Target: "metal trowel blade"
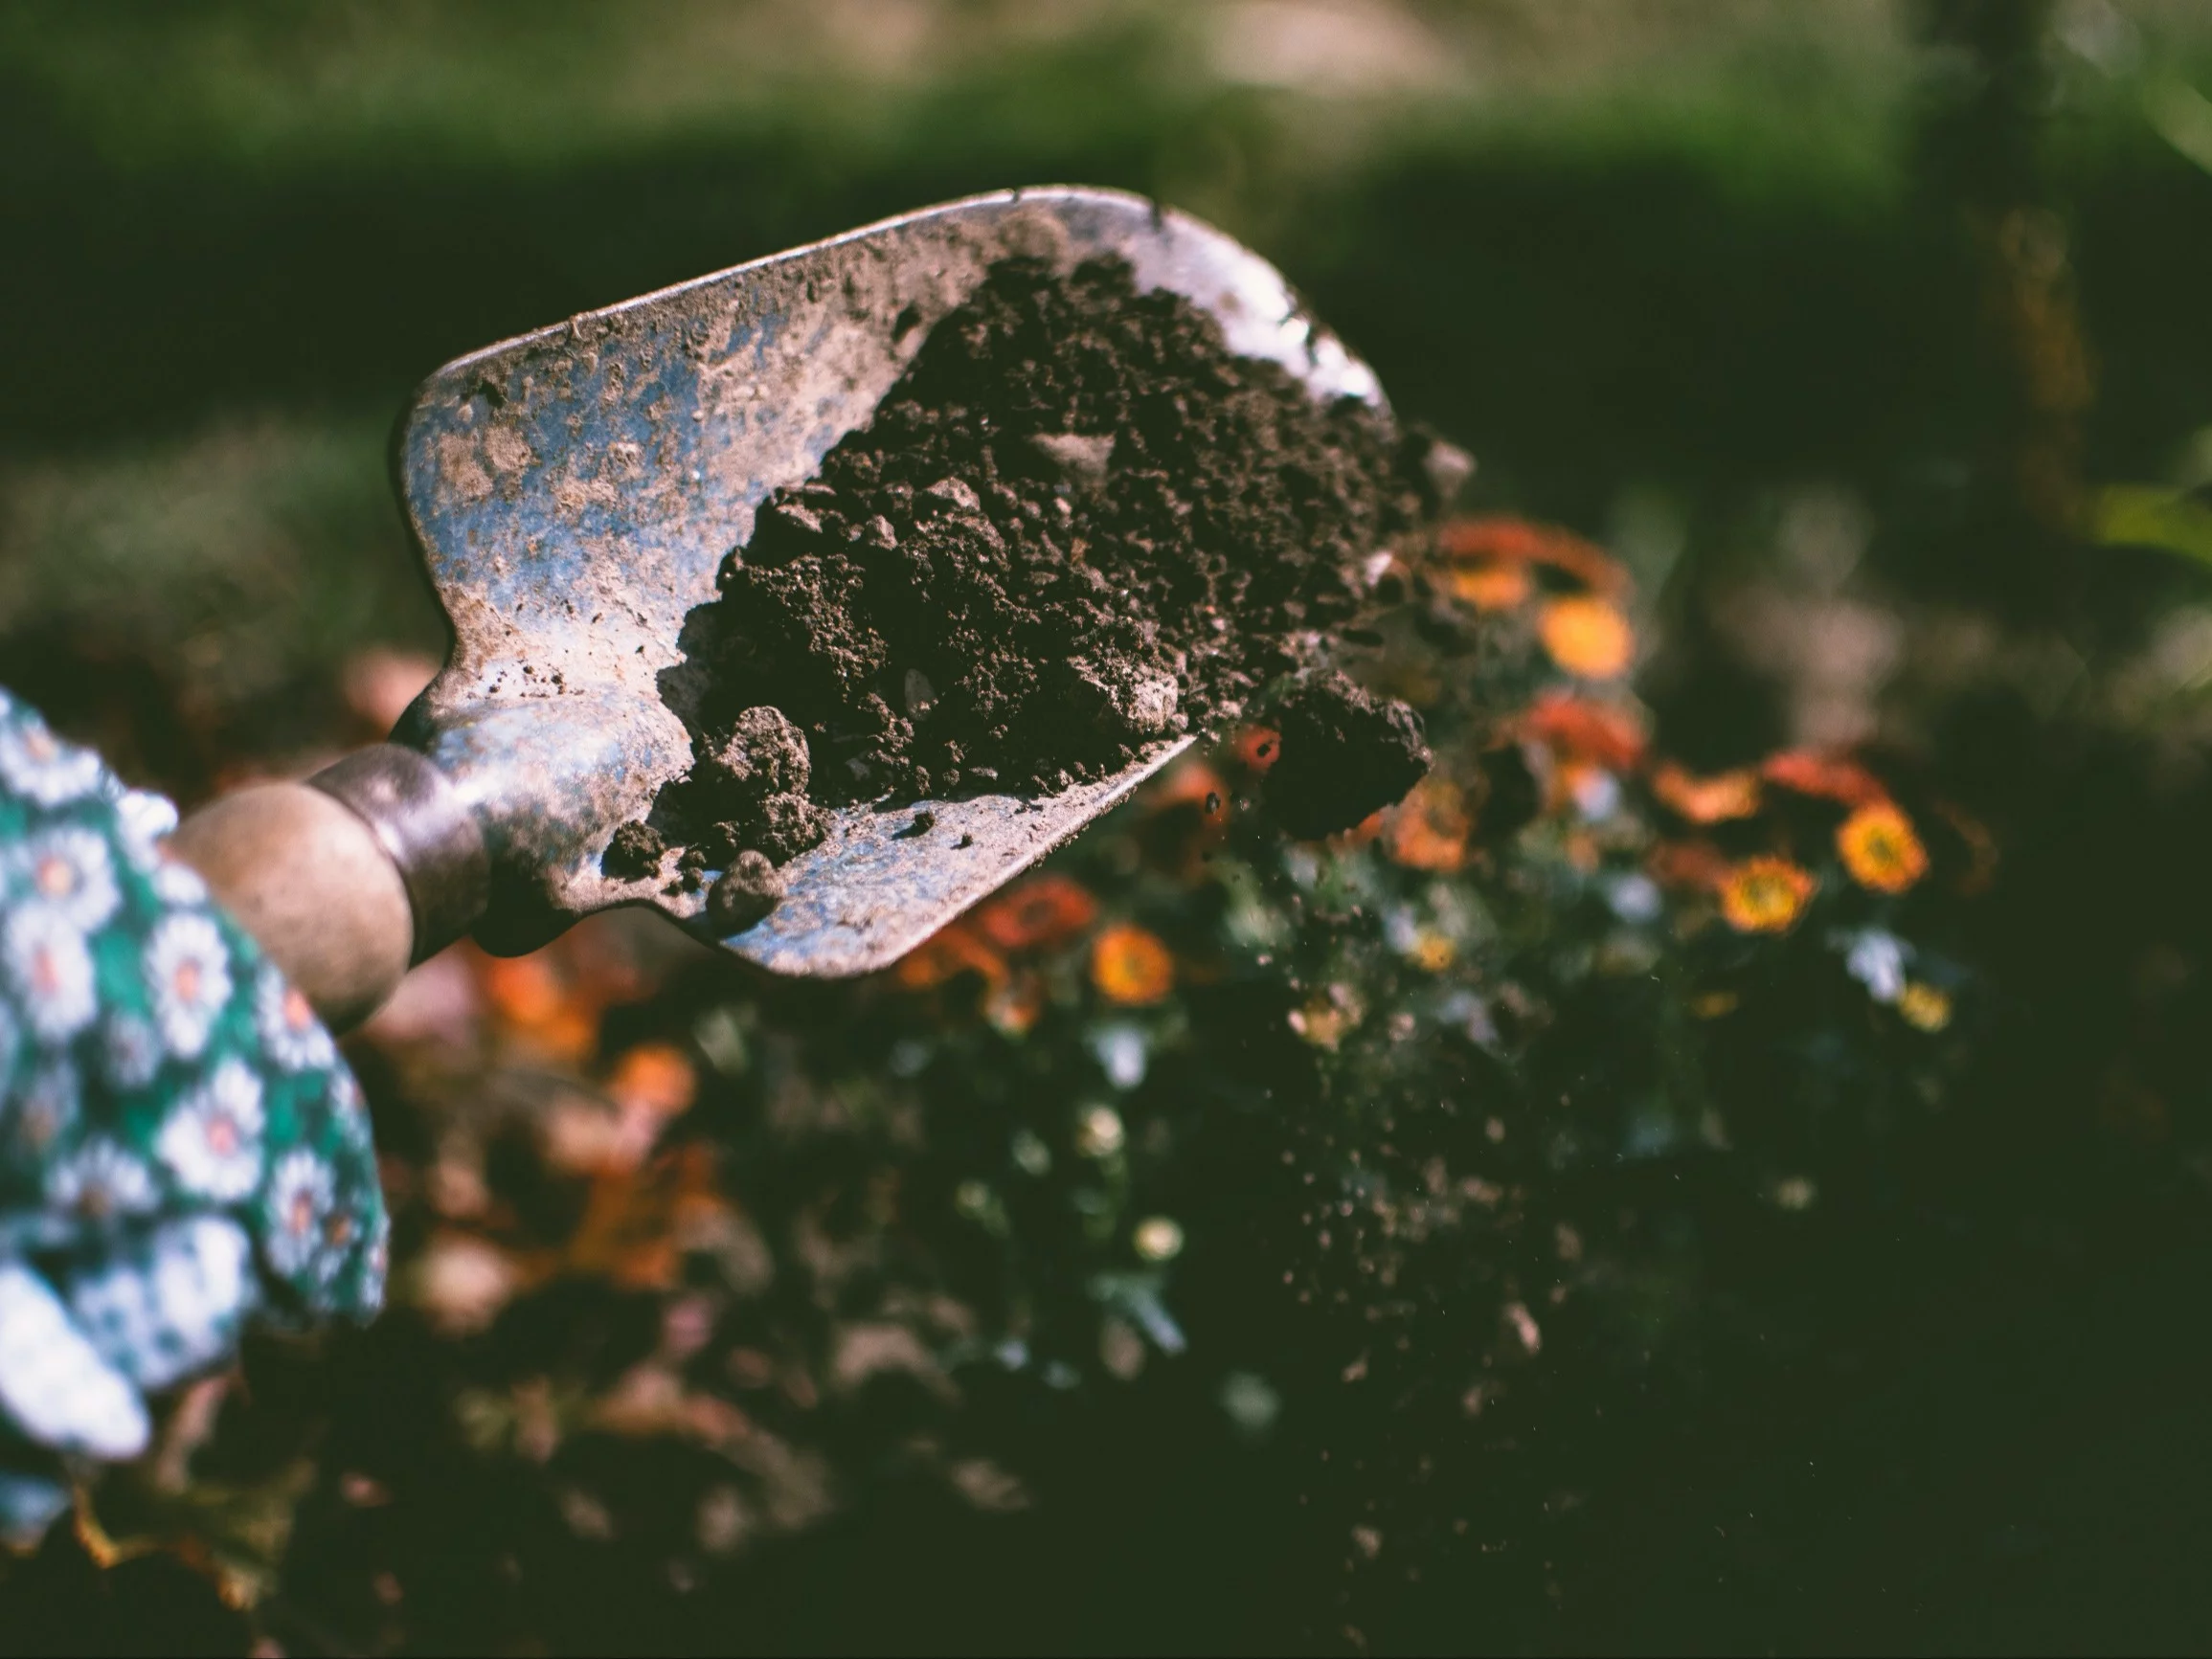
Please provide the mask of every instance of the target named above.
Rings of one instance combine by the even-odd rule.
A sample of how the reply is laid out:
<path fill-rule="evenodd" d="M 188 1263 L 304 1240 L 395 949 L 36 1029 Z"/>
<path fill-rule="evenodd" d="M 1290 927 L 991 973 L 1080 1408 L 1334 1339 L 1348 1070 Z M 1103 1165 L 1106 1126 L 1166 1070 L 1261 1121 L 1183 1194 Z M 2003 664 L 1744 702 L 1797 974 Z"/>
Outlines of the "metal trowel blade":
<path fill-rule="evenodd" d="M 970 296 L 993 262 L 1016 255 L 1044 258 L 1064 271 L 1098 256 L 1127 259 L 1141 288 L 1177 291 L 1218 320 L 1233 350 L 1284 363 L 1321 398 L 1384 399 L 1373 373 L 1311 319 L 1274 267 L 1216 230 L 1140 197 L 1092 189 L 1005 191 L 930 209 L 572 319 L 449 363 L 425 382 L 395 437 L 395 481 L 409 527 L 456 634 L 451 659 L 395 732 L 461 788 L 493 858 L 492 901 L 477 934 L 493 951 L 528 950 L 586 914 L 617 905 L 647 904 L 707 936 L 704 886 L 680 883 L 672 850 L 648 878 L 615 877 L 600 863 L 612 838 L 693 761 L 684 722 L 686 617 L 714 597 L 718 565 L 751 536 L 756 508 L 775 488 L 807 480 L 839 439 L 868 423 L 936 322 Z M 778 974 L 842 977 L 884 967 L 1121 800 L 1187 744 L 1163 744 L 1112 777 L 1032 799 L 1000 796 L 836 811 L 827 840 L 785 867 L 787 897 L 764 921 L 719 943 Z"/>

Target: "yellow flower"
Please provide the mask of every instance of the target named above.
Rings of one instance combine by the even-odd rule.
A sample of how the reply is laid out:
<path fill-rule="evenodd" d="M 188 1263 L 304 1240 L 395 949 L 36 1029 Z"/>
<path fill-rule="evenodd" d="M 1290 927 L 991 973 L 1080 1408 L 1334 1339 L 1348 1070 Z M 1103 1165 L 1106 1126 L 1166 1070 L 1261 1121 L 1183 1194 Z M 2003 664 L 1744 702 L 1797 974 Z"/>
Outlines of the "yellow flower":
<path fill-rule="evenodd" d="M 1907 815 L 1888 801 L 1877 801 L 1857 808 L 1837 830 L 1837 844 L 1846 868 L 1858 883 L 1876 891 L 1893 894 L 1906 892 L 1926 873 L 1930 860 Z"/>
<path fill-rule="evenodd" d="M 1095 985 L 1109 1001 L 1129 1005 L 1156 1003 L 1167 996 L 1174 983 L 1174 961 L 1165 945 L 1154 934 L 1133 924 L 1119 923 L 1104 929 L 1094 942 L 1090 973 Z"/>
<path fill-rule="evenodd" d="M 1730 926 L 1745 932 L 1784 932 L 1794 926 L 1800 917 L 1817 886 L 1817 878 L 1787 859 L 1763 855 L 1744 862 L 1729 871 L 1721 887 L 1722 911 Z"/>
<path fill-rule="evenodd" d="M 1599 680 L 1615 679 L 1627 670 L 1635 651 L 1634 632 L 1618 609 L 1605 599 L 1577 594 L 1554 599 L 1542 609 L 1538 632 L 1546 650 L 1561 668 L 1580 678 Z"/>
<path fill-rule="evenodd" d="M 1456 955 L 1456 945 L 1447 935 L 1432 930 L 1424 930 L 1416 938 L 1409 954 L 1411 960 L 1422 970 L 1433 973 L 1440 972 L 1452 965 Z"/>
<path fill-rule="evenodd" d="M 1935 987 L 1920 981 L 1907 984 L 1897 1002 L 1899 1012 L 1907 1021 L 1921 1031 L 1933 1033 L 1943 1030 L 1952 1020 L 1952 1009 L 1950 995 Z"/>

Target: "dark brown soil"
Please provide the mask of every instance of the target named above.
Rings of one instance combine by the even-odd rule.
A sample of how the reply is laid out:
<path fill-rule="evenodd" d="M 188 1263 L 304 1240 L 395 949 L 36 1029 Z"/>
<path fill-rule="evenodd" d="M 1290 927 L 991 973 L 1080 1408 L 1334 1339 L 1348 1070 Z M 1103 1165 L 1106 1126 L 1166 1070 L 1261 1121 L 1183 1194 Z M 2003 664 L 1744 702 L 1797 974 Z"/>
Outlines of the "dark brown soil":
<path fill-rule="evenodd" d="M 1432 761 L 1417 716 L 1405 704 L 1376 697 L 1332 668 L 1306 677 L 1277 701 L 1271 716 L 1280 734 L 1280 754 L 1267 775 L 1266 801 L 1283 828 L 1295 837 L 1315 838 L 1350 827 L 1373 811 L 1399 800 L 1428 771 Z"/>
<path fill-rule="evenodd" d="M 1178 295 L 1138 292 L 1124 263 L 1090 262 L 1063 280 L 1036 260 L 998 264 L 973 298 L 939 323 L 869 425 L 831 450 L 816 478 L 765 501 L 750 542 L 725 561 L 718 601 L 694 612 L 684 639 L 707 687 L 690 721 L 700 760 L 653 816 L 694 844 L 687 868 L 722 864 L 748 846 L 780 863 L 821 839 L 823 805 L 984 792 L 1044 793 L 1117 771 L 1155 741 L 1251 712 L 1283 677 L 1325 661 L 1327 637 L 1363 608 L 1368 557 L 1419 527 L 1434 506 L 1429 448 L 1356 399 L 1321 406 L 1280 366 L 1232 355 L 1213 323 Z M 1308 675 L 1291 708 L 1282 761 L 1301 835 L 1343 827 L 1403 793 L 1427 766 L 1414 715 Z"/>

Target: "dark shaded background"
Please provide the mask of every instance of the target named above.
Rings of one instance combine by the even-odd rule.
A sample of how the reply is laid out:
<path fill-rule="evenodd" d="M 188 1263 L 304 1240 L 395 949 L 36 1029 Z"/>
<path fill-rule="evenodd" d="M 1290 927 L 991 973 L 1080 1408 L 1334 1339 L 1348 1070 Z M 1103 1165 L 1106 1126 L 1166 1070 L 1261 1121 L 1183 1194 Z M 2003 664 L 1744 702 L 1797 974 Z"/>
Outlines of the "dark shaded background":
<path fill-rule="evenodd" d="M 2110 486 L 2187 493 L 2212 482 L 2212 19 L 2189 5 L 1283 4 L 0 8 L 0 676 L 145 780 L 195 799 L 246 768 L 293 766 L 363 732 L 343 665 L 370 646 L 436 653 L 440 623 L 406 557 L 381 479 L 382 436 L 415 382 L 446 357 L 529 326 L 919 204 L 1004 185 L 1069 180 L 1140 189 L 1211 217 L 1274 258 L 1380 372 L 1395 402 L 1477 453 L 1479 500 L 1604 536 L 1638 569 L 1668 642 L 1642 683 L 1674 748 L 1716 767 L 1793 737 L 1839 699 L 1881 743 L 1964 790 L 2005 839 L 2008 876 L 1977 940 L 2011 1010 L 1975 1078 L 1979 1100 L 2018 1102 L 2015 1132 L 1938 1123 L 1793 1252 L 1704 1245 L 1715 1306 L 1743 1312 L 1690 1389 L 1588 1388 L 1616 1426 L 1586 1444 L 1609 1498 L 1578 1541 L 1571 1593 L 1491 1603 L 1482 1580 L 1400 1585 L 1358 1638 L 1409 1648 L 2154 1648 L 2212 1642 L 2212 1369 L 2206 992 L 2212 589 L 2184 534 L 2158 548 L 2096 532 Z M 572 1610 L 578 1647 L 1246 1648 L 1351 1640 L 1309 1621 L 1289 1585 L 1291 1494 L 1179 1424 L 1213 1407 L 1166 1390 L 1091 1403 L 1031 1446 L 1037 1508 L 994 1517 L 892 1489 L 824 1530 L 765 1548 L 720 1597 L 644 1631 Z M 17 1582 L 4 1646 L 127 1641 L 165 1592 L 152 1566 L 124 1594 L 61 1563 Z M 1871 668 L 1819 668 L 1842 604 L 1889 619 Z M 1854 527 L 1834 557 L 1803 527 L 1817 508 Z M 1771 618 L 1787 614 L 1811 646 L 1774 653 Z M 432 1423 L 437 1402 L 392 1401 L 394 1424 Z"/>

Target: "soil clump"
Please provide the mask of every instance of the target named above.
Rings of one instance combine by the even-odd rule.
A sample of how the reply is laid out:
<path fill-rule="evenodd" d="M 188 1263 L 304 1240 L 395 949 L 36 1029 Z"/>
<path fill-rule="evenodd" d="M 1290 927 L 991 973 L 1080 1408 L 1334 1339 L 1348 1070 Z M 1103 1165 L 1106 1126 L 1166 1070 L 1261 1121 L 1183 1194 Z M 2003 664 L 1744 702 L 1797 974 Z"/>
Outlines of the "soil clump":
<path fill-rule="evenodd" d="M 1125 262 L 1091 261 L 1063 278 L 1036 259 L 1000 262 L 971 298 L 938 323 L 868 425 L 832 448 L 816 476 L 763 502 L 750 541 L 725 559 L 716 600 L 693 612 L 684 634 L 697 702 L 687 717 L 700 760 L 658 802 L 653 820 L 689 847 L 681 863 L 690 883 L 753 848 L 779 865 L 822 839 L 826 806 L 982 793 L 1047 793 L 1118 771 L 1155 742 L 1252 710 L 1272 684 L 1326 661 L 1326 639 L 1362 610 L 1370 556 L 1419 528 L 1437 505 L 1432 447 L 1357 398 L 1321 404 L 1281 366 L 1232 354 L 1213 321 L 1177 294 L 1139 291 Z M 1335 677 L 1305 675 L 1286 707 L 1283 761 L 1298 834 L 1342 827 L 1403 793 L 1427 766 L 1416 717 Z"/>
<path fill-rule="evenodd" d="M 1279 755 L 1267 774 L 1266 801 L 1284 829 L 1297 838 L 1313 839 L 1352 827 L 1373 812 L 1400 800 L 1429 771 L 1432 759 L 1417 716 L 1403 703 L 1376 697 L 1336 669 L 1326 669 L 1302 680 L 1277 702 L 1271 717 L 1279 733 Z"/>

